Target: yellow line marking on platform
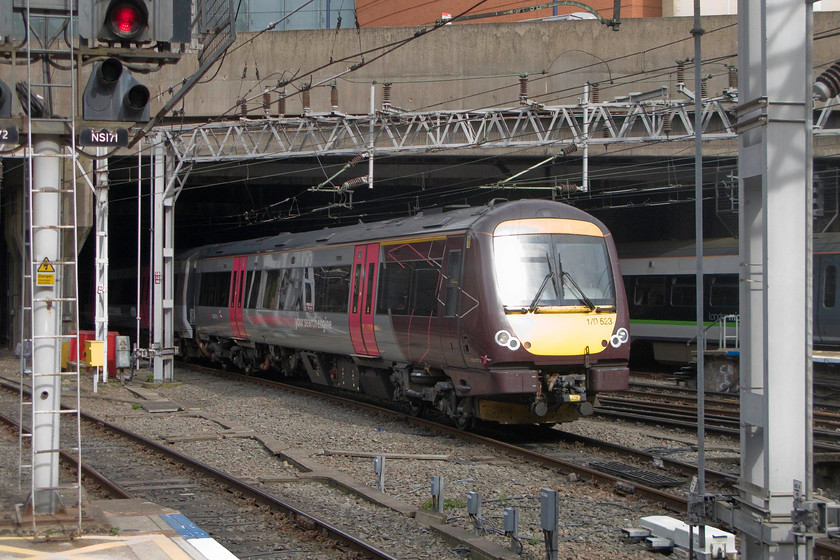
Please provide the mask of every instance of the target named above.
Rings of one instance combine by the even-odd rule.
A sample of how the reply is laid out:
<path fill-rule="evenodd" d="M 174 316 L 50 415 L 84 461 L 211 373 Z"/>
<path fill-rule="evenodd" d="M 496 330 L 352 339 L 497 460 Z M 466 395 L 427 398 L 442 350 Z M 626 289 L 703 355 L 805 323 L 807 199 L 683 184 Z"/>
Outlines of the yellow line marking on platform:
<path fill-rule="evenodd" d="M 163 535 L 158 534 L 130 537 L 92 536 L 85 536 L 74 539 L 74 542 L 86 540 L 107 541 L 58 552 L 47 552 L 0 544 L 0 553 L 4 552 L 17 555 L 13 557 L 0 556 L 0 558 L 18 558 L 32 560 L 59 560 L 69 558 L 73 560 L 102 560 L 102 557 L 87 556 L 89 554 L 121 547 L 129 547 L 134 544 L 138 544 L 146 542 L 152 542 L 164 553 L 173 560 L 190 560 L 190 556 L 177 545 Z M 0 537 L 0 541 L 26 541 L 32 545 L 37 544 L 45 544 L 45 542 L 36 542 L 32 538 L 12 537 Z M 53 542 L 58 545 L 58 540 Z"/>

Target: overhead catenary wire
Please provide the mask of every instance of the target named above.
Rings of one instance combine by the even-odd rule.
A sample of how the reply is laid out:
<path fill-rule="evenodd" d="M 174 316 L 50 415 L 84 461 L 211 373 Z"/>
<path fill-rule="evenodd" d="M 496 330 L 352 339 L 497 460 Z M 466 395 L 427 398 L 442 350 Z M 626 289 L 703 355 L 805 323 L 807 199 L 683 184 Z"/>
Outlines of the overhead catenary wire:
<path fill-rule="evenodd" d="M 612 153 L 612 155 L 615 155 L 616 151 L 614 150 Z M 393 157 L 398 157 L 398 155 L 394 155 Z M 648 51 L 652 49 L 647 49 Z M 641 73 L 640 74 L 641 76 Z"/>

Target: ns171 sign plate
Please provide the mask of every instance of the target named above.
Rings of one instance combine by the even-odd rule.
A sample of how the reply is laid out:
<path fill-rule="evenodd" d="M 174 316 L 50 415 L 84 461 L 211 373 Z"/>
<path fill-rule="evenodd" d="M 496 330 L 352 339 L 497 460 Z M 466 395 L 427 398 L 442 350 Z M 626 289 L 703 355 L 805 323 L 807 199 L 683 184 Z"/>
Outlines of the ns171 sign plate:
<path fill-rule="evenodd" d="M 120 128 L 95 130 L 87 128 L 80 129 L 79 141 L 79 145 L 89 147 L 124 147 L 128 146 L 128 130 Z"/>

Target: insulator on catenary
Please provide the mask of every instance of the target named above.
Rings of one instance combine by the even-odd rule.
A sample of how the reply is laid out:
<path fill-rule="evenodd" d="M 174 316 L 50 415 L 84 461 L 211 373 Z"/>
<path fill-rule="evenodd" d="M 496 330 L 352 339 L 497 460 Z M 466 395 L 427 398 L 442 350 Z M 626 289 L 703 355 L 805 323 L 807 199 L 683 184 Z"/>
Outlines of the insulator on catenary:
<path fill-rule="evenodd" d="M 311 108 L 310 101 L 310 89 L 307 87 L 302 90 L 302 100 L 303 112 L 306 113 L 310 112 Z"/>
<path fill-rule="evenodd" d="M 590 84 L 590 102 L 594 104 L 600 103 L 600 88 L 598 83 Z"/>
<path fill-rule="evenodd" d="M 732 89 L 736 89 L 738 85 L 738 71 L 736 66 L 728 66 L 728 87 Z"/>
<path fill-rule="evenodd" d="M 572 194 L 580 190 L 580 186 L 573 184 L 566 184 L 562 185 L 557 185 L 556 190 L 563 194 Z"/>
<path fill-rule="evenodd" d="M 286 111 L 286 96 L 285 91 L 279 95 L 277 106 L 278 114 L 281 116 L 285 115 Z"/>
<path fill-rule="evenodd" d="M 351 159 L 348 165 L 353 166 L 363 160 L 368 156 L 367 152 L 359 154 L 358 154 Z"/>
<path fill-rule="evenodd" d="M 525 102 L 528 97 L 527 91 L 528 87 L 528 74 L 521 74 L 519 77 L 519 98 L 520 102 Z"/>
<path fill-rule="evenodd" d="M 332 84 L 330 93 L 331 107 L 333 111 L 337 111 L 338 109 L 339 98 L 338 89 L 336 84 Z"/>
<path fill-rule="evenodd" d="M 389 109 L 391 106 L 391 89 L 392 85 L 389 81 L 383 84 L 383 92 L 382 103 L 383 109 Z"/>
<path fill-rule="evenodd" d="M 267 90 L 263 92 L 262 97 L 262 107 L 265 114 L 268 115 L 270 111 L 270 95 L 268 91 Z"/>
<path fill-rule="evenodd" d="M 814 96 L 821 101 L 825 101 L 836 96 L 840 93 L 840 60 L 825 70 L 816 80 L 813 87 Z"/>
<path fill-rule="evenodd" d="M 563 156 L 567 156 L 577 151 L 578 148 L 576 144 L 571 144 L 567 146 L 566 146 L 561 149 L 561 153 Z"/>
<path fill-rule="evenodd" d="M 241 116 L 247 116 L 248 112 L 245 98 L 240 98 L 238 102 L 239 107 Z"/>
<path fill-rule="evenodd" d="M 670 114 L 664 119 L 662 132 L 667 136 L 671 133 L 672 129 L 672 124 L 673 114 Z"/>
<path fill-rule="evenodd" d="M 703 78 L 702 80 L 701 78 L 701 99 L 704 98 L 708 98 L 707 78 Z"/>
<path fill-rule="evenodd" d="M 342 188 L 352 188 L 358 186 L 363 185 L 368 183 L 368 176 L 366 175 L 364 176 L 358 177 L 350 179 L 344 183 L 343 182 Z"/>
<path fill-rule="evenodd" d="M 685 74 L 684 61 L 678 59 L 677 64 L 677 69 L 676 80 L 678 84 L 685 84 Z"/>

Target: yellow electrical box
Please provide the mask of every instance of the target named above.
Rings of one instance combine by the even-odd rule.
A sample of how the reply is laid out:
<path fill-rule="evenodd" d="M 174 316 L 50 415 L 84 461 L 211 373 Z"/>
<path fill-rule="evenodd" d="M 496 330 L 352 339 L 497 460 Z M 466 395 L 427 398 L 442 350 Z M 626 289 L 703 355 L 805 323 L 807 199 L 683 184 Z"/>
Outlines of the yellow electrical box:
<path fill-rule="evenodd" d="M 69 356 L 69 343 L 65 341 L 61 343 L 61 352 L 60 357 L 61 367 L 62 371 L 66 371 L 68 368 Z"/>
<path fill-rule="evenodd" d="M 92 367 L 102 367 L 104 364 L 104 348 L 103 341 L 91 340 L 87 340 L 85 343 L 85 349 L 88 365 Z"/>

